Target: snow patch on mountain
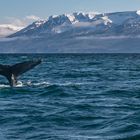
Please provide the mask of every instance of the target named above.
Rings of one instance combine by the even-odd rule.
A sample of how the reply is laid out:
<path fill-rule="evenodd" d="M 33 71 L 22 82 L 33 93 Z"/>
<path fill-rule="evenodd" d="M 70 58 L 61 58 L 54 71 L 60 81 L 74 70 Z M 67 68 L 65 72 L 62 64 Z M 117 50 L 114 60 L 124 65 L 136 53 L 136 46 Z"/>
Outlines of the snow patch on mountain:
<path fill-rule="evenodd" d="M 95 16 L 100 14 L 101 13 L 93 12 L 89 12 L 88 15 L 89 19 L 93 19 Z"/>
<path fill-rule="evenodd" d="M 66 15 L 73 24 L 75 20 L 76 20 L 74 15 L 72 14 L 68 14 Z"/>
<path fill-rule="evenodd" d="M 101 17 L 103 20 L 105 25 L 108 25 L 108 23 L 112 23 L 112 20 L 109 19 L 108 16 L 105 16 Z"/>
<path fill-rule="evenodd" d="M 140 15 L 140 10 L 139 10 L 135 12 L 138 13 L 136 14 Z"/>
<path fill-rule="evenodd" d="M 103 14 L 92 12 L 88 13 L 80 12 L 76 12 L 72 14 L 68 14 L 56 15 L 48 17 L 46 20 L 40 20 L 35 22 L 18 32 L 12 35 L 11 37 L 20 36 L 43 36 L 51 34 L 60 34 L 65 32 L 69 32 L 77 34 L 76 32 L 80 32 L 84 33 L 84 31 L 88 33 L 99 34 L 118 34 L 124 33 L 125 34 L 133 33 L 133 34 L 137 33 L 137 35 L 140 31 L 140 11 L 129 11 L 127 12 L 123 12 L 107 13 L 103 13 Z"/>

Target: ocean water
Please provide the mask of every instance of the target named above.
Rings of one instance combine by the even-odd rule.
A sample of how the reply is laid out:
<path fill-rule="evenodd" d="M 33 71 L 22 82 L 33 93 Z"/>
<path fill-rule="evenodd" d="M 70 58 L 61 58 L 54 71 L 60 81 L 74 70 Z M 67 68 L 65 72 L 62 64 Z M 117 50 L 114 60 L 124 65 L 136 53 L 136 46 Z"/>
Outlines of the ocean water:
<path fill-rule="evenodd" d="M 0 140 L 76 140 L 120 140 L 124 139 L 129 140 L 140 140 L 140 54 L 63 54 L 29 55 L 8 55 L 0 55 L 0 64 L 12 64 L 36 58 L 42 58 L 43 62 L 35 68 L 19 77 L 19 82 L 18 86 L 12 89 L 9 86 L 7 81 L 4 77 L 0 76 Z"/>

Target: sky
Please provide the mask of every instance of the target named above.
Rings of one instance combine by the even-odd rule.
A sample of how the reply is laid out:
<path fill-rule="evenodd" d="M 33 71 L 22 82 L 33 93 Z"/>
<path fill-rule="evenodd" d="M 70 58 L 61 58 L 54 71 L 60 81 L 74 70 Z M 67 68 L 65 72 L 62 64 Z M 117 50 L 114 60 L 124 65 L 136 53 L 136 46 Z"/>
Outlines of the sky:
<path fill-rule="evenodd" d="M 131 10 L 131 11 L 140 9 L 140 0 L 0 0 L 0 19 L 4 19 L 6 17 L 26 17 L 24 16 L 35 15 L 44 18 L 50 15 L 55 14 L 69 13 L 79 11 L 84 11 L 88 12 L 88 11 L 107 12 L 123 11 L 127 11 Z"/>
<path fill-rule="evenodd" d="M 140 8 L 140 0 L 0 0 L 0 25 L 3 24 L 10 24 L 20 26 L 24 26 L 36 20 L 42 19 L 46 19 L 48 16 L 53 15 L 57 15 L 65 13 L 70 13 L 82 11 L 85 12 L 97 12 L 104 13 L 108 12 L 125 11 L 130 11 L 139 10 Z"/>

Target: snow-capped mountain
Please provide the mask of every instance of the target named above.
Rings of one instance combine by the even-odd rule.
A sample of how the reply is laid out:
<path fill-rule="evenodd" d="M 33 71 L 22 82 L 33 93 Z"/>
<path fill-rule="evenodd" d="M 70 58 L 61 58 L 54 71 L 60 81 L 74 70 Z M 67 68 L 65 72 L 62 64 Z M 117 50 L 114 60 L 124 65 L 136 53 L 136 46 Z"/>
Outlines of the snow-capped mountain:
<path fill-rule="evenodd" d="M 66 14 L 55 16 L 51 16 L 46 20 L 41 21 L 37 21 L 20 31 L 10 36 L 10 37 L 21 36 L 40 36 L 48 34 L 60 34 L 66 32 L 74 33 L 79 35 L 80 33 L 86 35 L 86 34 L 103 35 L 119 35 L 140 34 L 140 11 L 134 11 L 132 12 L 125 12 L 107 13 L 103 14 L 95 13 L 80 13 Z"/>
<path fill-rule="evenodd" d="M 126 52 L 133 53 L 131 52 L 140 53 L 140 11 L 128 11 L 126 12 L 104 13 L 105 14 L 97 13 L 82 13 L 82 12 L 70 14 L 66 14 L 55 16 L 50 16 L 45 20 L 37 21 L 33 23 L 25 28 L 7 37 L 6 39 L 0 40 L 0 52 L 13 53 L 94 53 L 107 53 L 111 52 L 115 53 Z"/>

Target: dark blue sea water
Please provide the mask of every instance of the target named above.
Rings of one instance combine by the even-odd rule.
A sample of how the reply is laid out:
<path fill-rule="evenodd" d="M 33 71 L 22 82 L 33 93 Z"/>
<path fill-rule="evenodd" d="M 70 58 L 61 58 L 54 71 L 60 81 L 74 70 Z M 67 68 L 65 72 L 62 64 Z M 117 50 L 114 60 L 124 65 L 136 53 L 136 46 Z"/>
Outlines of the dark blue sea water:
<path fill-rule="evenodd" d="M 8 82 L 4 77 L 0 76 L 0 140 L 75 140 L 120 140 L 124 139 L 129 140 L 134 139 L 140 140 L 140 54 L 72 54 L 54 54 L 50 55 L 46 54 L 47 55 L 0 55 L 0 63 L 5 64 L 12 64 L 35 58 L 43 58 L 43 63 L 20 77 L 18 86 L 12 89 L 8 86 Z"/>

